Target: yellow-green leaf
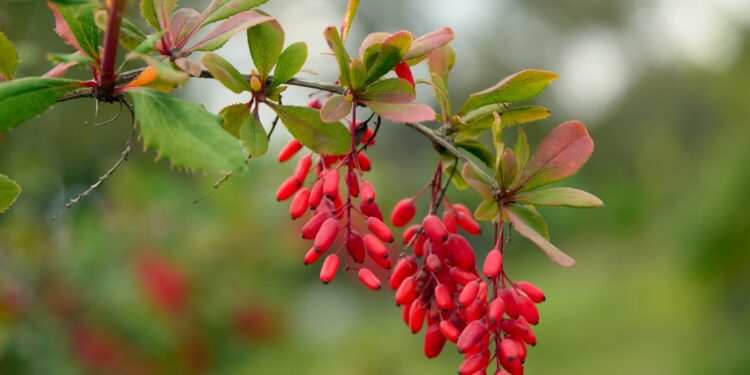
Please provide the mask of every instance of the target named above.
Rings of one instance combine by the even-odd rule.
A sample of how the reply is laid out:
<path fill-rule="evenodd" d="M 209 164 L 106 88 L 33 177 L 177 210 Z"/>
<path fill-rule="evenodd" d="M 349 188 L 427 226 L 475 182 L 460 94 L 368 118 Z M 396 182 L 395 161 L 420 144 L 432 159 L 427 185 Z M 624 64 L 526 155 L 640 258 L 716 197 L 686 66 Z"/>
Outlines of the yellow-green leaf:
<path fill-rule="evenodd" d="M 0 32 L 0 81 L 5 81 L 10 80 L 15 72 L 19 60 L 17 52 L 14 46 L 4 33 Z"/>
<path fill-rule="evenodd" d="M 285 34 L 281 26 L 276 19 L 269 22 L 264 22 L 247 29 L 247 35 L 248 43 L 252 59 L 263 81 L 267 78 L 280 57 L 284 44 Z"/>
<path fill-rule="evenodd" d="M 20 186 L 14 181 L 4 175 L 0 174 L 0 214 L 4 212 L 14 203 L 21 192 Z"/>
<path fill-rule="evenodd" d="M 272 80 L 272 87 L 275 87 L 287 82 L 297 74 L 302 68 L 307 58 L 307 45 L 303 42 L 299 42 L 289 45 L 281 54 L 275 68 Z"/>
<path fill-rule="evenodd" d="M 236 68 L 230 63 L 220 56 L 211 52 L 207 52 L 201 57 L 201 62 L 212 75 L 215 78 L 227 88 L 236 93 L 240 93 L 244 91 L 250 91 L 250 87 L 248 82 Z"/>
<path fill-rule="evenodd" d="M 521 193 L 515 196 L 516 201 L 539 206 L 563 207 L 586 208 L 591 208 L 602 207 L 604 204 L 599 198 L 587 192 L 572 188 L 559 187 L 561 188 L 550 188 Z"/>
<path fill-rule="evenodd" d="M 324 36 L 336 59 L 340 71 L 339 82 L 344 86 L 351 87 L 350 59 L 342 40 L 335 26 L 328 26 L 324 32 Z"/>
<path fill-rule="evenodd" d="M 487 200 L 480 203 L 474 213 L 474 215 L 478 220 L 483 221 L 490 221 L 496 218 L 499 212 L 499 206 L 497 202 L 493 200 Z"/>
<path fill-rule="evenodd" d="M 513 103 L 528 100 L 540 94 L 553 81 L 559 77 L 557 74 L 551 72 L 538 70 L 525 70 L 503 79 L 496 85 L 480 92 L 471 95 L 458 112 L 462 115 L 471 111 L 487 105 L 498 103 Z"/>
<path fill-rule="evenodd" d="M 571 267 L 575 265 L 575 260 L 547 240 L 549 236 L 539 232 L 546 232 L 546 225 L 541 217 L 533 208 L 524 206 L 517 204 L 509 204 L 506 208 L 506 212 L 510 221 L 517 232 L 528 239 L 542 249 L 552 261 L 564 267 Z"/>
<path fill-rule="evenodd" d="M 351 135 L 346 127 L 341 122 L 325 122 L 321 120 L 319 112 L 311 108 L 299 106 L 286 106 L 272 105 L 272 109 L 276 112 L 282 122 L 292 135 L 300 142 L 304 145 L 317 153 L 331 155 L 340 155 L 348 152 L 351 145 Z"/>

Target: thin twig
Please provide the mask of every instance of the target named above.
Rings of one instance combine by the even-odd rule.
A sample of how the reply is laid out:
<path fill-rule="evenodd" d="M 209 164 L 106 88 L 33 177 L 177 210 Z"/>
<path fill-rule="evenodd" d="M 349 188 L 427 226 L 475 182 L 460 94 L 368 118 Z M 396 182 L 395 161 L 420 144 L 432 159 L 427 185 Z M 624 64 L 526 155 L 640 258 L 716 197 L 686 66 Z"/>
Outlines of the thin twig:
<path fill-rule="evenodd" d="M 209 197 L 223 185 L 228 179 L 234 175 L 235 171 L 229 171 L 231 172 L 226 172 L 223 176 L 212 185 L 212 190 L 211 190 L 199 198 L 193 201 L 193 204 L 196 204 Z M 252 157 L 252 155 L 248 155 L 244 161 L 244 164 L 247 165 L 249 161 Z"/>
<path fill-rule="evenodd" d="M 108 120 L 93 124 L 96 126 L 101 126 L 106 125 L 115 121 L 120 117 L 124 105 L 123 104 L 121 100 L 120 102 L 120 107 L 117 114 L 112 118 Z"/>
<path fill-rule="evenodd" d="M 94 190 L 100 186 L 109 179 L 120 166 L 127 161 L 129 154 L 131 150 L 136 131 L 136 125 L 134 109 L 129 103 L 127 103 L 123 97 L 118 97 L 118 100 L 127 107 L 131 115 L 132 128 L 131 133 L 121 154 L 121 156 L 118 160 L 112 167 L 84 192 L 73 198 L 68 201 L 58 214 L 51 218 L 53 221 L 60 217 L 65 211 L 65 210 L 78 203 L 82 199 L 86 197 Z"/>

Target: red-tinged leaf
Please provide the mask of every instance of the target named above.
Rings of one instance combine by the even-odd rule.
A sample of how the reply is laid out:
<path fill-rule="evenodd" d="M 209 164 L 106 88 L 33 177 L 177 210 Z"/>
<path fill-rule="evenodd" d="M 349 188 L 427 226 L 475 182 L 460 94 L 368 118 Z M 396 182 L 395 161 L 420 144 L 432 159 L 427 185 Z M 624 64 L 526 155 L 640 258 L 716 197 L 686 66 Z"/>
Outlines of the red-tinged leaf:
<path fill-rule="evenodd" d="M 93 60 L 99 62 L 99 48 L 98 31 L 94 18 L 94 9 L 92 4 L 82 5 L 56 5 L 52 3 L 47 3 L 55 16 L 56 26 L 55 30 L 62 39 L 67 43 Z"/>
<path fill-rule="evenodd" d="M 385 103 L 411 103 L 416 97 L 416 93 L 414 87 L 406 80 L 399 78 L 386 78 L 378 81 L 368 86 L 362 94 L 361 99 L 368 101 L 373 101 Z"/>
<path fill-rule="evenodd" d="M 435 74 L 439 76 L 446 85 L 447 85 L 450 71 L 455 63 L 455 53 L 450 45 L 446 45 L 433 51 L 428 56 L 428 66 L 430 74 Z"/>
<path fill-rule="evenodd" d="M 553 81 L 560 76 L 551 72 L 539 70 L 525 70 L 507 77 L 502 80 L 496 85 L 482 91 L 471 95 L 458 112 L 461 116 L 471 111 L 487 105 L 498 103 L 513 103 L 528 100 L 540 94 Z"/>
<path fill-rule="evenodd" d="M 431 107 L 423 104 L 409 103 L 389 103 L 370 101 L 363 101 L 371 110 L 386 119 L 394 122 L 403 123 L 414 123 L 427 121 L 431 121 L 435 119 L 435 112 Z"/>
<path fill-rule="evenodd" d="M 82 51 L 82 49 L 75 37 L 70 27 L 65 19 L 61 13 L 59 7 L 49 1 L 48 5 L 52 12 L 54 16 L 56 25 L 54 30 L 66 43 L 70 45 L 78 51 Z"/>
<path fill-rule="evenodd" d="M 347 116 L 351 112 L 352 106 L 352 100 L 351 96 L 333 95 L 324 104 L 320 111 L 320 117 L 323 122 L 335 122 L 340 120 Z"/>
<path fill-rule="evenodd" d="M 230 17 L 238 13 L 246 11 L 261 5 L 267 2 L 267 0 L 212 0 L 210 4 L 206 7 L 201 16 L 202 17 L 201 26 L 204 26 Z"/>
<path fill-rule="evenodd" d="M 328 26 L 324 32 L 324 36 L 336 59 L 340 71 L 339 82 L 344 86 L 351 86 L 350 58 L 345 48 L 342 40 L 335 26 Z"/>
<path fill-rule="evenodd" d="M 171 19 L 170 34 L 172 45 L 181 48 L 196 31 L 199 26 L 200 26 L 201 14 L 195 10 L 190 8 L 181 8 L 175 12 Z"/>
<path fill-rule="evenodd" d="M 410 65 L 416 64 L 436 49 L 444 46 L 454 39 L 455 35 L 454 31 L 448 27 L 443 27 L 443 28 L 430 32 L 415 39 L 406 55 L 404 56 L 404 60 L 408 60 Z"/>
<path fill-rule="evenodd" d="M 463 168 L 461 175 L 470 186 L 474 189 L 486 200 L 494 200 L 493 188 L 490 182 L 476 170 L 474 166 L 470 164 L 466 163 Z"/>
<path fill-rule="evenodd" d="M 518 180 L 513 187 L 522 191 L 528 191 L 538 187 L 558 181 L 573 175 L 587 162 L 593 151 L 594 145 L 584 125 L 577 121 L 568 121 L 556 127 L 542 142 L 535 153 L 527 163 Z"/>
<path fill-rule="evenodd" d="M 274 20 L 274 17 L 266 16 L 254 11 L 249 11 L 237 14 L 220 23 L 217 27 L 200 40 L 190 47 L 185 50 L 186 52 L 199 51 L 212 51 L 219 48 L 227 42 L 234 34 L 264 22 Z"/>
<path fill-rule="evenodd" d="M 365 55 L 367 50 L 371 47 L 375 45 L 382 44 L 391 34 L 384 32 L 376 32 L 367 35 L 363 41 L 360 47 L 359 51 L 359 55 L 362 60 L 365 61 Z"/>
<path fill-rule="evenodd" d="M 412 35 L 406 31 L 400 31 L 391 35 L 384 40 L 381 48 L 371 66 L 368 66 L 368 77 L 367 84 L 371 83 L 377 80 L 390 71 L 401 61 L 408 51 L 412 42 Z M 364 61 L 367 66 L 367 60 Z"/>
<path fill-rule="evenodd" d="M 527 238 L 545 252 L 552 261 L 564 267 L 571 267 L 575 265 L 575 260 L 547 240 L 548 237 L 541 233 L 540 223 L 541 216 L 530 208 L 515 204 L 511 204 L 506 207 L 505 211 L 516 232 Z M 546 230 L 546 224 L 542 227 Z M 544 224 L 543 220 L 541 220 L 541 224 Z"/>
<path fill-rule="evenodd" d="M 602 207 L 604 204 L 599 198 L 587 192 L 578 189 L 561 187 L 562 188 L 551 188 L 521 193 L 515 196 L 515 201 L 521 202 L 537 206 L 563 207 L 586 208 L 591 208 Z"/>
<path fill-rule="evenodd" d="M 360 2 L 360 0 L 349 0 L 340 28 L 341 30 L 340 32 L 342 41 L 346 40 L 352 23 L 354 19 L 356 13 Z"/>

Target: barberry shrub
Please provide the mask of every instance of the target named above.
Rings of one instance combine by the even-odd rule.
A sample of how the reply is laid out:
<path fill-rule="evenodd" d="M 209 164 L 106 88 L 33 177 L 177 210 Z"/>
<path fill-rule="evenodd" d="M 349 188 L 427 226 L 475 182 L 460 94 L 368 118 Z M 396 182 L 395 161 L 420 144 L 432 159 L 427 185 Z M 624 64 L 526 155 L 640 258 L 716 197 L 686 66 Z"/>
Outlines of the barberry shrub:
<path fill-rule="evenodd" d="M 275 199 L 288 202 L 289 217 L 302 221 L 300 236 L 312 243 L 302 258 L 305 265 L 320 264 L 319 281 L 330 284 L 340 271 L 356 271 L 358 279 L 370 290 L 380 290 L 384 282 L 395 291 L 395 300 L 411 333 L 424 332 L 424 354 L 431 358 L 439 355 L 449 340 L 465 358 L 459 366 L 459 374 L 522 374 L 528 350 L 537 340 L 533 328 L 540 320 L 538 305 L 546 299 L 544 292 L 531 282 L 512 280 L 504 270 L 503 254 L 511 229 L 538 246 L 554 262 L 567 268 L 575 261 L 550 242 L 548 228 L 536 207 L 601 207 L 599 198 L 578 189 L 546 186 L 575 174 L 588 161 L 594 146 L 585 126 L 576 120 L 554 127 L 533 153 L 522 126 L 549 117 L 549 109 L 535 105 L 517 105 L 538 96 L 558 75 L 543 70 L 527 70 L 507 76 L 497 84 L 469 96 L 455 113 L 447 85 L 456 57 L 450 44 L 455 35 L 448 26 L 417 37 L 408 31 L 370 33 L 353 55 L 343 47 L 360 1 L 350 0 L 340 27 L 330 26 L 321 33 L 330 51 L 340 73 L 334 83 L 316 82 L 295 77 L 305 64 L 308 52 L 304 42 L 287 43 L 280 22 L 257 8 L 266 0 L 212 0 L 203 11 L 176 7 L 176 0 L 141 0 L 140 11 L 151 30 L 145 31 L 123 16 L 127 0 L 95 1 L 50 0 L 58 35 L 76 51 L 66 55 L 49 55 L 55 66 L 41 77 L 13 78 L 18 58 L 12 43 L 0 32 L 0 81 L 0 124 L 0 133 L 6 133 L 61 101 L 87 98 L 125 106 L 131 112 L 133 130 L 120 159 L 97 182 L 66 205 L 73 205 L 106 180 L 126 161 L 135 135 L 178 168 L 225 173 L 215 188 L 267 152 L 270 138 L 279 120 L 294 137 L 277 156 L 282 163 L 298 158 L 290 176 L 279 184 Z M 388 131 L 405 131 L 386 123 L 402 123 L 431 141 L 437 153 L 434 175 L 417 193 L 399 201 L 386 219 L 378 203 L 376 189 L 366 176 L 374 164 L 365 151 L 374 146 L 383 121 Z M 225 107 L 217 114 L 169 94 L 191 77 L 216 79 L 234 93 L 250 92 L 250 100 Z M 255 69 L 244 75 L 214 51 L 234 35 L 244 31 Z M 18 184 L 0 174 L 0 212 L 5 211 L 21 193 Z M 307 105 L 282 104 L 283 93 L 290 84 L 314 90 Z M 448 197 L 450 188 L 475 190 L 483 200 L 474 211 Z M 495 245 L 485 253 L 475 251 L 466 236 L 477 236 L 490 229 Z M 417 83 L 432 87 L 439 112 L 425 104 L 415 103 Z M 62 78 L 74 64 L 89 67 L 93 77 L 85 81 Z M 258 116 L 261 104 L 277 114 L 272 124 L 263 124 Z M 415 79 L 411 67 L 426 63 L 430 76 Z M 122 60 L 116 56 L 119 44 L 130 52 Z M 170 310 L 181 301 L 170 297 L 163 307 Z M 124 64 L 141 63 L 141 68 L 122 72 Z M 515 134 L 514 147 L 505 146 L 508 132 Z M 392 227 L 405 228 L 397 242 Z M 425 216 L 417 219 L 418 205 L 423 205 Z M 163 296 L 163 289 L 150 291 Z"/>

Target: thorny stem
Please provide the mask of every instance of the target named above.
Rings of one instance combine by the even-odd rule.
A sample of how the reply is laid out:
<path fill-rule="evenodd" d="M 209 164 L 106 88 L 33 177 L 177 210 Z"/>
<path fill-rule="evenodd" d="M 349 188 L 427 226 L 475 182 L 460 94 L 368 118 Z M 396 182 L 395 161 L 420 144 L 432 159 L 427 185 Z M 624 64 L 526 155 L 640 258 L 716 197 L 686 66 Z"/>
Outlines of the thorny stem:
<path fill-rule="evenodd" d="M 108 100 L 112 100 L 117 77 L 115 70 L 116 59 L 119 40 L 120 27 L 126 0 L 113 0 L 110 5 L 108 12 L 108 20 L 105 33 L 104 50 L 104 54 L 102 62 L 102 73 L 99 79 L 97 91 L 97 95 L 99 99 Z"/>
<path fill-rule="evenodd" d="M 131 133 L 121 154 L 121 156 L 118 160 L 112 167 L 84 192 L 73 198 L 68 201 L 59 213 L 52 218 L 53 221 L 60 217 L 64 213 L 67 208 L 69 208 L 77 203 L 83 198 L 87 197 L 91 192 L 107 181 L 110 177 L 121 165 L 127 161 L 135 135 L 136 124 L 133 106 L 125 101 L 124 97 L 116 97 L 116 99 L 125 105 L 129 110 L 131 117 Z"/>
<path fill-rule="evenodd" d="M 353 169 L 357 151 L 356 145 L 357 143 L 355 135 L 357 126 L 356 119 L 357 102 L 355 98 L 352 103 L 352 118 L 350 126 L 351 138 L 351 143 L 350 150 L 346 156 L 347 164 L 347 172 L 344 176 L 347 188 L 347 201 L 346 205 L 347 209 L 347 217 L 345 244 L 348 245 L 349 237 L 351 232 L 352 220 L 351 214 L 352 206 L 352 196 L 351 192 L 352 188 L 349 176 Z"/>

